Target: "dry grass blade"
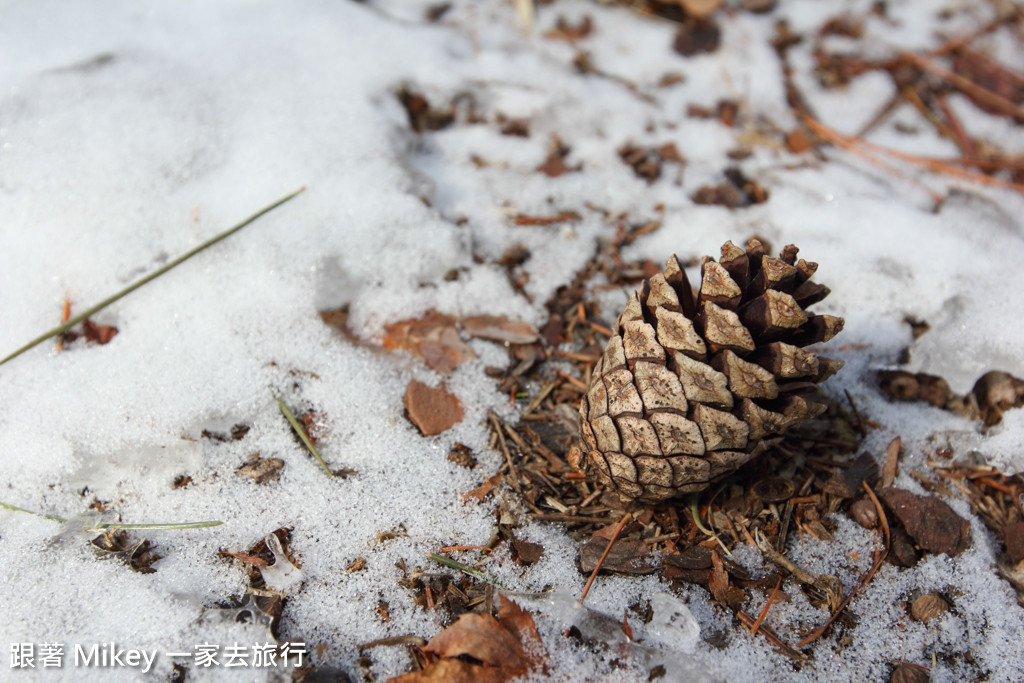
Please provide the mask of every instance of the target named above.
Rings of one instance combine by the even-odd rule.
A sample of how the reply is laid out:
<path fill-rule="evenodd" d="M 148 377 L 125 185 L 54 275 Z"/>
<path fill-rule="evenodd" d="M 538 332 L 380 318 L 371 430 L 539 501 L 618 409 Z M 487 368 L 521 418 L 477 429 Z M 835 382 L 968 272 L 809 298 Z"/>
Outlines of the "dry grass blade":
<path fill-rule="evenodd" d="M 265 207 L 233 227 L 204 242 L 153 272 L 147 275 L 114 294 L 64 322 L 60 325 L 32 340 L 0 360 L 0 366 L 48 339 L 66 332 L 74 326 L 114 303 L 125 296 L 160 276 L 199 253 L 230 236 L 276 208 L 289 201 L 306 189 L 303 187 Z"/>

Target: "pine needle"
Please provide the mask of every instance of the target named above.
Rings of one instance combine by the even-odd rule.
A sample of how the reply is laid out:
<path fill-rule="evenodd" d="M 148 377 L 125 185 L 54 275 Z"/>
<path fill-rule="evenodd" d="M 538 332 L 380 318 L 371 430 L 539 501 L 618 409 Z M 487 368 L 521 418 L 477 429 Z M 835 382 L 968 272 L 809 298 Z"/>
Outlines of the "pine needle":
<path fill-rule="evenodd" d="M 299 437 L 321 466 L 330 477 L 336 476 L 330 469 L 327 464 L 320 455 L 304 430 L 297 420 L 294 415 L 284 403 L 280 397 L 276 396 L 275 397 L 281 411 L 290 424 L 293 430 Z"/>
<path fill-rule="evenodd" d="M 507 588 L 495 579 L 482 571 L 448 558 L 435 553 L 430 553 L 429 558 L 434 561 L 450 568 L 455 569 L 477 579 L 500 588 L 507 590 Z"/>
<path fill-rule="evenodd" d="M 287 202 L 305 190 L 304 186 L 260 210 L 233 227 L 198 245 L 184 254 L 131 284 L 113 295 L 92 306 L 49 331 L 32 340 L 0 360 L 0 366 L 48 339 L 61 334 L 93 315 L 204 250 L 235 233 L 269 212 Z"/>
<path fill-rule="evenodd" d="M 106 523 L 93 526 L 86 531 L 128 530 L 176 530 L 206 528 L 222 525 L 223 521 L 200 521 L 198 522 L 166 523 L 143 523 L 137 524 L 115 523 Z M 0 502 L 0 508 L 35 515 L 59 523 L 66 523 L 69 521 L 61 517 L 37 512 L 5 503 Z"/>

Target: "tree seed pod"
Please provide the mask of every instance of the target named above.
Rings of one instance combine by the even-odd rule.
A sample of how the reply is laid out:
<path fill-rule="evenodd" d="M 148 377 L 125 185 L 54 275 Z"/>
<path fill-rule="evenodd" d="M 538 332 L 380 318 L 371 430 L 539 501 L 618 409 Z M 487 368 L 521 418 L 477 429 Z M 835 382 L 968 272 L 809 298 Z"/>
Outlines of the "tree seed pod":
<path fill-rule="evenodd" d="M 817 399 L 817 384 L 834 375 L 843 363 L 819 357 L 801 347 L 829 340 L 843 328 L 843 318 L 809 313 L 804 309 L 827 296 L 829 289 L 810 280 L 818 265 L 796 257 L 797 248 L 789 244 L 776 259 L 768 255 L 762 242 L 752 238 L 744 250 L 728 241 L 722 248 L 720 262 L 706 256 L 702 259 L 700 288 L 695 292 L 675 255 L 667 261 L 665 272 L 655 274 L 631 295 L 596 366 L 581 405 L 581 449 L 573 463 L 624 499 L 648 503 L 702 490 L 766 450 L 783 432 L 826 410 Z"/>

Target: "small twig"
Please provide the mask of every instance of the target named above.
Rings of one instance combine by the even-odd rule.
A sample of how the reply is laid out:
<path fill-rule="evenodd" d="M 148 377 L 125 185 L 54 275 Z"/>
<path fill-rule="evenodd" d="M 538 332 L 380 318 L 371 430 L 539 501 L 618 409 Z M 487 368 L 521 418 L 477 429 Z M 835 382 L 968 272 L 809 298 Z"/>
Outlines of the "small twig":
<path fill-rule="evenodd" d="M 293 430 L 299 437 L 321 466 L 330 477 L 335 476 L 312 443 L 305 431 L 299 423 L 292 412 L 288 408 L 280 397 L 275 395 L 280 410 L 290 424 Z"/>
<path fill-rule="evenodd" d="M 446 552 L 450 552 L 466 550 L 481 550 L 489 553 L 492 549 L 491 547 L 479 545 L 457 545 L 455 546 L 449 546 L 443 547 L 438 550 L 439 553 Z"/>
<path fill-rule="evenodd" d="M 304 191 L 303 187 L 298 190 L 265 207 L 233 227 L 198 245 L 177 258 L 126 287 L 115 294 L 88 308 L 79 314 L 67 320 L 60 325 L 32 340 L 0 360 L 0 366 L 48 339 L 64 333 L 75 325 L 107 307 L 132 292 L 184 262 L 193 256 L 221 241 L 250 224 L 262 216 L 285 203 Z"/>
<path fill-rule="evenodd" d="M 610 552 L 611 549 L 625 525 L 632 519 L 632 513 L 627 512 L 619 522 L 614 531 L 612 536 L 589 578 L 577 603 L 582 605 L 597 575 Z"/>
<path fill-rule="evenodd" d="M 492 411 L 488 411 L 488 418 L 491 422 L 493 426 L 495 435 L 497 435 L 502 452 L 509 467 L 509 473 L 511 477 L 511 483 L 513 487 L 518 494 L 522 495 L 523 493 L 519 480 L 520 476 L 518 469 L 513 462 L 505 438 L 500 421 Z"/>

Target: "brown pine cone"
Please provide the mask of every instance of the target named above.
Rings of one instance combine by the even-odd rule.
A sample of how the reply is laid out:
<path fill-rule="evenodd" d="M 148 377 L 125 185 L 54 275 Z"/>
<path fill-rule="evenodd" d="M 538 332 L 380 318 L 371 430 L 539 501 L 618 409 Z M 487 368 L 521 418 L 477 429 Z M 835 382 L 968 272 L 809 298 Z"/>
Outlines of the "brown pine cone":
<path fill-rule="evenodd" d="M 843 362 L 814 356 L 800 347 L 832 339 L 843 327 L 843 318 L 805 313 L 804 308 L 823 299 L 830 290 L 810 280 L 818 265 L 796 258 L 797 248 L 790 244 L 777 259 L 766 255 L 763 243 L 752 238 L 744 251 L 730 242 L 722 246 L 720 262 L 704 256 L 700 291 L 695 295 L 675 255 L 667 262 L 665 271 L 646 280 L 641 291 L 633 293 L 593 374 L 581 407 L 581 454 L 576 454 L 573 464 L 629 500 L 653 502 L 701 490 L 763 452 L 782 432 L 826 410 L 816 399 L 816 384 L 835 374 Z"/>

